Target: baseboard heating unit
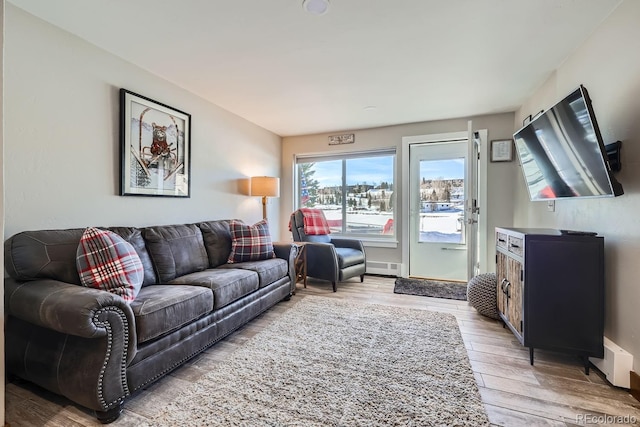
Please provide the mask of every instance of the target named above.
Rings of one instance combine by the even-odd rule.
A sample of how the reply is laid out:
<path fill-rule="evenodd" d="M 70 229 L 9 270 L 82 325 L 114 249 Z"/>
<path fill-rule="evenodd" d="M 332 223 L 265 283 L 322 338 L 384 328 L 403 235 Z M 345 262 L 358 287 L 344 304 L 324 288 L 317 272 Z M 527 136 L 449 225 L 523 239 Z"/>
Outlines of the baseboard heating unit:
<path fill-rule="evenodd" d="M 375 261 L 366 261 L 366 272 L 372 274 L 376 274 L 394 276 L 400 276 L 400 264 L 398 263 L 383 262 Z"/>
<path fill-rule="evenodd" d="M 630 388 L 630 372 L 633 368 L 633 355 L 632 355 L 604 336 L 604 359 L 594 358 L 589 358 L 590 362 L 602 372 L 610 383 L 616 386 L 624 388 Z"/>

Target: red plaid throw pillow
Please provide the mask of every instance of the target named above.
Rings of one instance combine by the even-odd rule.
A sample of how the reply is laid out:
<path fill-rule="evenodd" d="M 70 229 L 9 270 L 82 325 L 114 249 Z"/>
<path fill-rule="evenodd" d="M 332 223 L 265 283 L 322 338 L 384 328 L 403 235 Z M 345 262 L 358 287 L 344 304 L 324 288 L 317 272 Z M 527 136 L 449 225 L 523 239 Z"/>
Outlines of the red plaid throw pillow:
<path fill-rule="evenodd" d="M 230 228 L 232 240 L 232 249 L 227 263 L 232 263 L 270 259 L 275 257 L 273 246 L 269 232 L 267 221 L 264 219 L 253 225 L 249 225 L 237 220 L 230 220 Z"/>
<path fill-rule="evenodd" d="M 323 235 L 330 234 L 330 228 L 327 222 L 322 210 L 318 209 L 304 208 L 300 209 L 303 214 L 304 224 L 304 231 L 306 235 Z"/>
<path fill-rule="evenodd" d="M 76 253 L 76 263 L 81 282 L 84 286 L 104 290 L 119 295 L 127 302 L 133 301 L 141 288 L 144 276 L 143 265 L 133 246 L 117 234 L 110 231 L 89 227 L 83 233 Z"/>

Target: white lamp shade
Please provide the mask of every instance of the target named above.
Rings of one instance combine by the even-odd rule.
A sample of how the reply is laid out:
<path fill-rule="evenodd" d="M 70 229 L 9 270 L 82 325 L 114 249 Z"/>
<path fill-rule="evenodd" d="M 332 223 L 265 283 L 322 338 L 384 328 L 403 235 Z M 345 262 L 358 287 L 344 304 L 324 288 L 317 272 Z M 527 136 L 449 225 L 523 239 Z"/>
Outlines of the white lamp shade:
<path fill-rule="evenodd" d="M 280 187 L 279 182 L 279 178 L 275 177 L 260 176 L 256 177 L 251 177 L 251 195 L 254 196 L 279 197 Z"/>

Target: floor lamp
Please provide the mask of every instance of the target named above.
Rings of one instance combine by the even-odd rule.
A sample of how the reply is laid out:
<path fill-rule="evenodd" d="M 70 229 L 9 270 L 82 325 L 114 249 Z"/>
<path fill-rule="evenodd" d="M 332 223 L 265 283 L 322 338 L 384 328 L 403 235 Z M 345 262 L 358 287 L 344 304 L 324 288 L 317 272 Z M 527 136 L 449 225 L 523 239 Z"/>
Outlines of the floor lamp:
<path fill-rule="evenodd" d="M 279 178 L 275 177 L 259 176 L 251 178 L 251 196 L 262 196 L 263 214 L 263 219 L 267 219 L 266 209 L 267 197 L 279 197 L 279 191 L 280 187 L 279 182 Z"/>

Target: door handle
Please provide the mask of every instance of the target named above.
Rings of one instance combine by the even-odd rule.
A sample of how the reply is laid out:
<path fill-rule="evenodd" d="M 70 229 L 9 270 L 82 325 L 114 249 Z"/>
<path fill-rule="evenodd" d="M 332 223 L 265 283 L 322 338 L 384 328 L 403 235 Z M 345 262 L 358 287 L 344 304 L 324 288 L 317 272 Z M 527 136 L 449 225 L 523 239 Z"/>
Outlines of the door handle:
<path fill-rule="evenodd" d="M 503 293 L 508 297 L 506 298 L 510 298 L 510 289 L 511 283 L 505 278 L 503 278 L 501 284 L 501 289 Z"/>

